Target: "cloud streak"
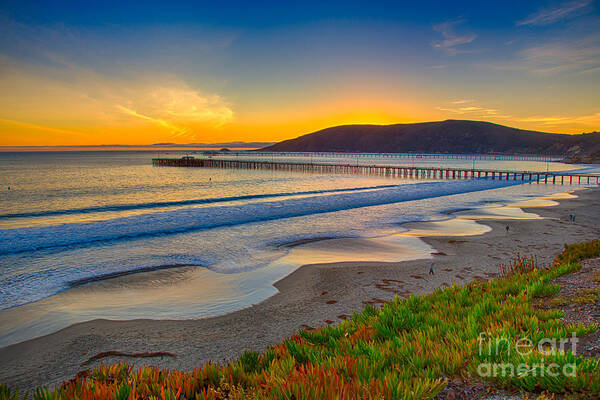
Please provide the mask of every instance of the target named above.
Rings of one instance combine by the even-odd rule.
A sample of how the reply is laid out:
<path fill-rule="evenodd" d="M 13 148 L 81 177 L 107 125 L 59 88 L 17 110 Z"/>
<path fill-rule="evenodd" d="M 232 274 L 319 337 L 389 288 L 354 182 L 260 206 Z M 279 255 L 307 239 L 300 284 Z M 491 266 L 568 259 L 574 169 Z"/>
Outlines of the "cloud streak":
<path fill-rule="evenodd" d="M 180 84 L 179 86 L 161 87 L 152 87 L 116 94 L 117 103 L 116 108 L 126 115 L 151 122 L 156 125 L 167 129 L 175 137 L 191 134 L 205 127 L 218 128 L 233 120 L 234 114 L 228 103 L 221 97 L 217 95 L 205 95 Z"/>
<path fill-rule="evenodd" d="M 53 133 L 56 133 L 72 135 L 81 135 L 81 132 L 78 132 L 70 130 L 46 126 L 22 121 L 7 119 L 0 118 L 0 123 L 3 123 L 17 126 L 22 128 Z"/>
<path fill-rule="evenodd" d="M 182 138 L 192 141 L 205 141 L 208 135 L 213 135 L 235 119 L 232 106 L 220 95 L 201 91 L 191 87 L 178 77 L 164 74 L 153 74 L 127 80 L 106 76 L 70 63 L 63 63 L 60 71 L 45 66 L 24 64 L 18 65 L 11 59 L 0 54 L 0 87 L 3 93 L 11 93 L 11 96 L 0 96 L 0 123 L 14 126 L 41 137 L 44 132 L 53 134 L 65 142 L 75 144 L 86 141 L 99 132 L 120 132 L 133 138 L 142 135 L 163 140 L 170 138 Z M 79 133 L 69 129 L 76 126 Z"/>
<path fill-rule="evenodd" d="M 449 21 L 432 26 L 434 30 L 442 35 L 442 40 L 433 41 L 431 44 L 434 48 L 444 51 L 450 54 L 457 54 L 465 51 L 455 48 L 458 46 L 468 44 L 474 41 L 478 35 L 474 34 L 460 34 L 456 33 L 456 27 L 464 22 L 465 22 L 464 18 L 459 20 Z"/>
<path fill-rule="evenodd" d="M 592 0 L 577 0 L 564 3 L 557 7 L 543 9 L 529 16 L 522 20 L 516 22 L 517 26 L 531 25 L 538 26 L 549 25 L 564 19 L 575 15 L 585 11 L 585 10 L 592 2 Z"/>
<path fill-rule="evenodd" d="M 600 125 L 600 112 L 592 114 L 579 116 L 568 116 L 564 115 L 552 116 L 534 116 L 514 119 L 517 121 L 522 122 L 529 122 L 540 123 L 544 125 L 552 126 L 559 125 L 567 125 L 580 124 L 593 125 L 597 126 Z"/>
<path fill-rule="evenodd" d="M 526 49 L 521 52 L 521 56 L 527 69 L 536 74 L 547 75 L 563 72 L 591 72 L 597 70 L 600 66 L 600 35 L 593 35 L 582 39 L 567 41 L 560 41 Z"/>
<path fill-rule="evenodd" d="M 448 112 L 457 115 L 463 115 L 470 118 L 478 118 L 501 117 L 498 113 L 498 110 L 496 109 L 486 107 L 475 104 L 474 100 L 463 99 L 459 99 L 450 102 L 451 106 L 440 107 L 436 107 L 437 110 Z"/>
<path fill-rule="evenodd" d="M 466 119 L 480 119 L 488 121 L 493 121 L 504 124 L 512 125 L 520 123 L 529 125 L 536 130 L 541 130 L 554 128 L 563 129 L 570 127 L 578 127 L 578 129 L 590 131 L 597 130 L 600 125 L 600 112 L 584 115 L 543 115 L 521 116 L 503 113 L 499 110 L 479 105 L 473 100 L 461 100 L 449 101 L 450 106 L 444 106 L 436 107 L 437 110 L 446 112 L 454 116 L 459 116 Z"/>
<path fill-rule="evenodd" d="M 536 46 L 525 48 L 515 54 L 515 59 L 510 62 L 487 64 L 479 64 L 483 67 L 499 71 L 525 71 L 537 76 L 551 76 L 561 74 L 583 74 L 590 75 L 600 72 L 600 33 L 574 39 L 563 39 Z"/>

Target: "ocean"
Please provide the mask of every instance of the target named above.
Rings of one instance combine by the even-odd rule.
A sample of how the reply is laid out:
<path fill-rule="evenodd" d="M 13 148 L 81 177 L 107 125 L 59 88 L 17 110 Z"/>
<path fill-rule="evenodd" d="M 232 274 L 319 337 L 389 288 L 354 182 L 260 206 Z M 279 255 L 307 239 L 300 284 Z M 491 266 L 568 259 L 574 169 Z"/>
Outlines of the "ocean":
<path fill-rule="evenodd" d="M 481 179 L 452 181 L 403 179 L 379 176 L 333 175 L 276 171 L 153 167 L 150 160 L 158 154 L 150 151 L 101 151 L 97 152 L 42 152 L 0 153 L 0 346 L 52 332 L 76 322 L 97 318 L 125 319 L 140 318 L 198 318 L 227 313 L 256 303 L 278 292 L 272 284 L 305 263 L 348 261 L 397 261 L 429 257 L 433 249 L 410 232 L 410 222 L 453 220 L 452 210 L 497 210 L 504 205 L 575 189 L 582 186 L 561 186 Z M 567 165 L 555 162 L 472 160 L 442 160 L 426 157 L 408 159 L 331 157 L 305 156 L 312 161 L 418 165 L 443 165 L 521 170 L 575 170 L 597 172 L 593 167 Z M 459 234 L 479 234 L 486 230 L 475 222 L 461 225 Z M 356 240 L 355 245 L 336 246 L 342 237 Z M 184 153 L 171 151 L 163 157 L 181 157 Z M 525 213 L 513 213 L 510 218 L 529 218 Z"/>

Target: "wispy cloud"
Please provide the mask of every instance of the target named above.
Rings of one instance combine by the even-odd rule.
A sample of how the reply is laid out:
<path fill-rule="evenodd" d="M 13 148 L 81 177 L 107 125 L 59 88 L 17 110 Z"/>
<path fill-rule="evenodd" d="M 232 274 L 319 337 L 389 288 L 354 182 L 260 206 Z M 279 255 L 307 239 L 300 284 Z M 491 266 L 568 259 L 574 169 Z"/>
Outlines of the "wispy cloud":
<path fill-rule="evenodd" d="M 548 116 L 533 116 L 521 118 L 517 118 L 514 120 L 521 122 L 531 122 L 540 123 L 544 125 L 552 126 L 561 125 L 571 125 L 578 124 L 595 125 L 597 128 L 600 124 L 600 112 L 594 114 L 575 116 L 560 115 Z"/>
<path fill-rule="evenodd" d="M 489 64 L 477 64 L 482 67 L 500 71 L 522 71 L 541 76 L 549 76 L 566 73 L 575 74 L 592 74 L 600 72 L 600 33 L 574 39 L 563 39 L 536 46 L 525 48 L 517 52 L 514 59 L 508 62 Z"/>
<path fill-rule="evenodd" d="M 480 105 L 477 104 L 474 100 L 468 99 L 460 99 L 452 101 L 448 105 L 441 107 L 436 107 L 437 110 L 444 111 L 452 114 L 464 116 L 468 118 L 477 118 L 500 117 L 498 110 Z"/>
<path fill-rule="evenodd" d="M 451 104 L 463 104 L 472 102 L 474 100 L 468 99 L 459 99 L 451 102 Z"/>
<path fill-rule="evenodd" d="M 185 129 L 176 126 L 164 120 L 158 118 L 154 118 L 137 112 L 133 110 L 126 107 L 120 105 L 116 105 L 116 108 L 125 113 L 132 116 L 155 123 L 160 126 L 170 129 L 173 133 L 177 133 Z"/>
<path fill-rule="evenodd" d="M 39 131 L 72 135 L 81 135 L 81 132 L 77 132 L 75 131 L 47 126 L 43 125 L 35 124 L 23 121 L 7 119 L 0 118 L 0 123 L 8 124 L 28 129 Z"/>
<path fill-rule="evenodd" d="M 94 132 L 126 129 L 131 132 L 143 132 L 163 140 L 170 138 L 180 138 L 192 141 L 203 141 L 207 132 L 217 130 L 234 119 L 233 106 L 223 97 L 214 93 L 208 93 L 189 86 L 186 82 L 175 76 L 163 74 L 155 74 L 133 78 L 128 80 L 107 76 L 69 62 L 64 62 L 56 58 L 61 65 L 59 70 L 46 66 L 18 64 L 12 59 L 0 54 L 0 87 L 12 96 L 0 96 L 1 123 L 20 127 L 32 132 L 49 132 L 60 134 L 67 141 L 76 142 L 87 138 Z M 33 113 L 18 104 L 28 104 Z M 71 126 L 79 127 L 80 132 L 70 131 Z"/>
<path fill-rule="evenodd" d="M 522 20 L 516 22 L 516 25 L 520 26 L 527 25 L 548 25 L 569 17 L 579 14 L 585 11 L 592 2 L 592 0 L 576 0 L 567 2 L 555 7 L 543 9 L 529 16 Z"/>
<path fill-rule="evenodd" d="M 582 72 L 598 70 L 600 66 L 600 35 L 595 35 L 575 40 L 565 41 L 559 41 L 523 50 L 520 54 L 527 69 L 536 74 L 549 75 L 562 72 Z"/>
<path fill-rule="evenodd" d="M 190 134 L 202 127 L 218 128 L 231 121 L 235 115 L 229 105 L 221 96 L 213 94 L 209 95 L 203 94 L 180 84 L 179 86 L 146 88 L 116 94 L 114 98 L 117 102 L 116 108 L 125 114 L 131 116 L 151 122 L 161 127 L 167 128 L 174 137 Z"/>
<path fill-rule="evenodd" d="M 468 44 L 472 42 L 476 39 L 477 35 L 472 33 L 468 34 L 459 34 L 455 31 L 457 26 L 465 22 L 464 18 L 459 20 L 449 21 L 432 26 L 434 30 L 442 35 L 443 39 L 431 42 L 431 45 L 435 48 L 442 50 L 450 54 L 457 54 L 465 51 L 455 48 L 458 46 Z"/>
<path fill-rule="evenodd" d="M 584 115 L 532 115 L 528 116 L 509 114 L 502 112 L 497 109 L 487 107 L 478 103 L 474 100 L 460 100 L 449 101 L 446 105 L 436 107 L 437 110 L 442 111 L 450 115 L 466 119 L 478 119 L 500 123 L 508 125 L 523 125 L 535 130 L 550 130 L 555 129 L 561 131 L 568 129 L 580 129 L 584 131 L 598 130 L 600 126 L 600 112 Z"/>

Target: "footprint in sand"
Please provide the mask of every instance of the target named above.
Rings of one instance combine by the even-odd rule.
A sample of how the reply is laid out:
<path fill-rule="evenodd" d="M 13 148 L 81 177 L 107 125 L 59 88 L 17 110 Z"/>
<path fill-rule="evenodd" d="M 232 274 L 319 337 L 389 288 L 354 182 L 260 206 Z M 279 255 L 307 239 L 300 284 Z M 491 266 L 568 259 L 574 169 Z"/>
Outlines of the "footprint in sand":
<path fill-rule="evenodd" d="M 445 268 L 443 269 L 442 270 L 442 271 L 449 272 L 453 271 L 453 269 L 449 268 Z"/>
<path fill-rule="evenodd" d="M 353 316 L 346 314 L 342 314 L 337 316 L 339 317 L 337 318 L 344 320 L 350 319 Z"/>
<path fill-rule="evenodd" d="M 387 303 L 387 301 L 379 298 L 375 298 L 375 297 L 370 300 L 366 301 L 363 301 L 363 304 L 369 304 L 374 305 L 379 304 L 383 304 Z"/>
<path fill-rule="evenodd" d="M 424 279 L 424 277 L 420 275 L 410 275 L 412 278 L 417 279 Z"/>
<path fill-rule="evenodd" d="M 335 300 L 329 300 L 325 303 L 328 304 L 334 304 L 338 302 Z"/>
<path fill-rule="evenodd" d="M 458 274 L 456 275 L 455 276 L 455 277 L 461 280 L 462 280 L 466 279 L 462 276 Z"/>
<path fill-rule="evenodd" d="M 389 285 L 379 284 L 375 284 L 375 287 L 378 289 L 386 291 L 393 293 L 397 292 L 396 291 L 394 288 L 387 286 Z"/>
<path fill-rule="evenodd" d="M 321 296 L 328 294 L 328 292 L 327 291 L 323 291 L 321 294 Z"/>
<path fill-rule="evenodd" d="M 331 320 L 324 320 L 325 323 L 329 324 L 333 324 L 335 322 Z"/>
<path fill-rule="evenodd" d="M 388 285 L 392 282 L 403 284 L 404 284 L 404 282 L 400 280 L 392 279 L 382 279 L 382 282 L 384 282 L 384 284 Z"/>
<path fill-rule="evenodd" d="M 307 331 L 314 331 L 315 329 L 314 327 L 304 324 L 303 323 L 300 327 L 300 329 Z"/>

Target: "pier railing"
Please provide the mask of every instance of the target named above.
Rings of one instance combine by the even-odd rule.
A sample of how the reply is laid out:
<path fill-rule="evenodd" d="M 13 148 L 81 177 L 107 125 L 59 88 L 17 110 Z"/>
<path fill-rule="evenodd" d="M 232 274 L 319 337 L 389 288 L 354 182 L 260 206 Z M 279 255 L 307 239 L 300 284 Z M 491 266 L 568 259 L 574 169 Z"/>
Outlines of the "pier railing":
<path fill-rule="evenodd" d="M 545 172 L 527 171 L 506 171 L 469 168 L 429 167 L 404 166 L 392 165 L 387 166 L 377 165 L 347 164 L 277 161 L 263 161 L 183 157 L 185 158 L 156 158 L 152 160 L 153 166 L 162 167 L 189 167 L 206 168 L 271 170 L 322 173 L 376 175 L 412 179 L 477 179 L 508 180 L 554 184 L 600 184 L 600 175 L 582 174 L 571 173 L 563 171 L 549 171 Z"/>
<path fill-rule="evenodd" d="M 357 158 L 361 159 L 374 157 L 380 159 L 434 159 L 457 160 L 476 160 L 499 161 L 526 161 L 549 162 L 560 161 L 564 159 L 565 155 L 548 155 L 526 154 L 453 154 L 431 153 L 359 153 L 337 152 L 276 152 L 250 151 L 252 152 L 232 152 L 236 155 L 247 155 L 250 153 L 254 156 L 270 157 L 274 155 L 278 157 L 313 157 L 318 158 L 322 157 L 327 158 Z"/>

